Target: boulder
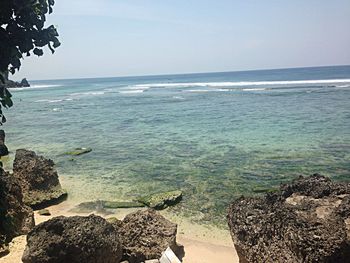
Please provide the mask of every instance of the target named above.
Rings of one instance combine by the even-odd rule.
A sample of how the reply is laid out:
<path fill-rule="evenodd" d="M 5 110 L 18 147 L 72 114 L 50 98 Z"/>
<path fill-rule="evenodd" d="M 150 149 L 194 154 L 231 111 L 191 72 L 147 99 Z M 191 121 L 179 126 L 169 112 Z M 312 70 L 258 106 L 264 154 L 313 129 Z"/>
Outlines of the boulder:
<path fill-rule="evenodd" d="M 232 238 L 241 262 L 278 262 L 293 263 L 322 262 L 326 263 L 350 262 L 350 183 L 333 182 L 328 178 L 316 174 L 308 178 L 301 177 L 289 185 L 282 185 L 277 192 L 267 194 L 263 197 L 242 197 L 236 200 L 230 205 L 227 218 Z"/>
<path fill-rule="evenodd" d="M 34 225 L 34 218 L 32 209 L 23 203 L 23 198 L 20 185 L 16 179 L 7 172 L 0 168 L 0 255 L 8 252 L 7 245 L 14 237 L 28 233 Z"/>
<path fill-rule="evenodd" d="M 163 252 L 169 247 L 174 251 L 181 254 L 181 248 L 177 245 L 176 241 L 177 225 L 169 221 L 152 209 L 138 211 L 127 215 L 122 221 L 116 220 L 110 220 L 115 227 L 119 234 L 119 236 L 123 246 L 123 259 L 126 260 L 130 263 L 144 262 L 146 260 L 156 259 L 161 257 Z"/>
<path fill-rule="evenodd" d="M 116 229 L 104 219 L 98 216 L 91 215 L 87 217 L 76 216 L 72 217 L 57 217 L 40 224 L 34 227 L 27 237 L 27 245 L 21 260 L 25 263 L 60 263 L 64 262 L 75 263 L 119 263 L 122 257 L 122 247 Z"/>
<path fill-rule="evenodd" d="M 35 152 L 23 149 L 17 150 L 13 166 L 13 174 L 18 180 L 21 186 L 25 203 L 35 209 L 40 209 L 61 201 L 65 199 L 67 195 L 66 191 L 62 189 L 59 181 L 57 172 L 54 166 L 54 162 L 41 156 L 37 156 Z"/>
<path fill-rule="evenodd" d="M 137 201 L 142 203 L 151 208 L 158 209 L 158 210 L 165 209 L 166 207 L 174 205 L 181 201 L 182 197 L 182 191 L 176 190 L 178 191 L 173 191 L 158 193 L 138 198 Z"/>
<path fill-rule="evenodd" d="M 20 83 L 20 86 L 25 87 L 30 87 L 30 85 L 26 78 L 23 78 Z"/>
<path fill-rule="evenodd" d="M 9 152 L 7 146 L 5 144 L 5 134 L 4 130 L 0 130 L 0 157 L 3 156 L 5 156 L 9 154 Z"/>

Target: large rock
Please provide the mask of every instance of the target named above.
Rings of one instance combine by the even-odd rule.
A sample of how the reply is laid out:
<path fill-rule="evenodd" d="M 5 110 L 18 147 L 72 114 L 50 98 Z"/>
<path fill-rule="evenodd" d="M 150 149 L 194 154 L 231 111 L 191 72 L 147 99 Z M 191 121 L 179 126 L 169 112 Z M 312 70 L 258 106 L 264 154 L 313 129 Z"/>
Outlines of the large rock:
<path fill-rule="evenodd" d="M 0 130 L 0 157 L 3 156 L 5 156 L 9 154 L 9 152 L 7 146 L 5 144 L 5 134 L 4 130 Z"/>
<path fill-rule="evenodd" d="M 169 221 L 152 209 L 139 211 L 129 214 L 121 221 L 115 220 L 113 223 L 119 234 L 123 247 L 123 259 L 128 261 L 130 263 L 143 262 L 146 260 L 155 259 L 159 259 L 164 251 L 169 247 L 174 251 L 181 254 L 181 248 L 177 245 L 176 241 L 177 225 Z"/>
<path fill-rule="evenodd" d="M 75 263 L 119 263 L 122 257 L 122 247 L 116 229 L 104 219 L 98 216 L 91 215 L 87 217 L 76 216 L 72 217 L 57 217 L 36 226 L 33 229 L 27 236 L 27 245 L 22 258 L 23 263 L 60 263 L 64 262 Z"/>
<path fill-rule="evenodd" d="M 36 155 L 35 152 L 22 149 L 17 150 L 13 166 L 13 174 L 19 181 L 23 192 L 24 202 L 35 209 L 40 209 L 62 200 L 67 196 L 67 192 L 61 188 L 57 172 L 54 167 L 54 162 L 41 156 Z"/>
<path fill-rule="evenodd" d="M 7 252 L 6 249 L 6 245 L 15 237 L 23 234 L 27 234 L 34 225 L 34 218 L 32 209 L 24 204 L 22 200 L 23 196 L 22 195 L 21 188 L 19 184 L 16 179 L 7 172 L 0 168 L 0 255 Z"/>
<path fill-rule="evenodd" d="M 296 263 L 319 262 L 326 263 L 350 262 L 350 183 L 334 183 L 328 178 L 316 174 L 307 178 L 301 177 L 290 185 L 283 185 L 278 192 L 268 194 L 262 198 L 248 198 L 242 197 L 232 203 L 228 212 L 228 222 L 233 240 L 241 262 L 275 262 Z"/>

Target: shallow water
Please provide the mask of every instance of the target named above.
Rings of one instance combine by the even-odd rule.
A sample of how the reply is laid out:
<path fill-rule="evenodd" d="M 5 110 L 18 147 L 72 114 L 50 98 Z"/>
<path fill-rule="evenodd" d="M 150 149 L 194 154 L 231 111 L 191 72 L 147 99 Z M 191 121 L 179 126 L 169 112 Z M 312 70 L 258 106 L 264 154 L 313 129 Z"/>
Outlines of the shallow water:
<path fill-rule="evenodd" d="M 350 66 L 316 68 L 163 76 L 95 79 L 32 81 L 32 88 L 12 90 L 15 106 L 6 112 L 8 120 L 4 127 L 7 133 L 7 144 L 12 151 L 18 148 L 28 148 L 55 160 L 64 186 L 69 192 L 69 201 L 76 202 L 100 199 L 113 200 L 129 200 L 139 195 L 166 190 L 179 189 L 184 190 L 184 201 L 172 210 L 202 222 L 223 222 L 227 206 L 232 199 L 242 194 L 253 194 L 288 181 L 300 174 L 308 175 L 316 172 L 338 179 L 350 180 Z M 72 158 L 61 154 L 77 147 L 90 147 L 94 150 L 88 154 Z"/>

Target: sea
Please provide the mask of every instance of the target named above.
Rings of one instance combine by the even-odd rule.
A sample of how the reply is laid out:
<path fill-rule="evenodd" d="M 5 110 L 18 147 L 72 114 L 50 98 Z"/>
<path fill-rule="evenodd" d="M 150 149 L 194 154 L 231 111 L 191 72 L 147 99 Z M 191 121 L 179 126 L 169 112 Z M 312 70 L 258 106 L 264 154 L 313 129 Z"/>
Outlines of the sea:
<path fill-rule="evenodd" d="M 4 164 L 10 169 L 16 148 L 29 149 L 54 160 L 63 186 L 70 193 L 67 202 L 74 204 L 93 200 L 127 201 L 148 194 L 173 190 L 183 190 L 183 199 L 180 204 L 171 208 L 170 212 L 189 218 L 196 222 L 211 224 L 224 224 L 227 207 L 232 200 L 242 195 L 260 195 L 275 189 L 281 184 L 289 182 L 300 175 L 322 174 L 336 180 L 350 180 L 350 66 L 303 68 L 196 74 L 31 81 L 31 88 L 12 88 L 14 106 L 4 112 L 8 120 L 2 128 L 6 131 L 6 142 L 11 152 L 10 158 Z M 68 156 L 63 153 L 80 147 L 92 147 L 92 152 L 76 157 Z"/>

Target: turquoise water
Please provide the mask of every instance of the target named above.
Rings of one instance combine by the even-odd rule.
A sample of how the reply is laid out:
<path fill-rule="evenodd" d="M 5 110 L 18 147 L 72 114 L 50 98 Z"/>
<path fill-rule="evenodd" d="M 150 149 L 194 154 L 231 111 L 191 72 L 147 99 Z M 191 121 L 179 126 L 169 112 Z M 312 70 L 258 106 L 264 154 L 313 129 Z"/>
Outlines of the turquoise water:
<path fill-rule="evenodd" d="M 118 200 L 128 200 L 140 195 L 166 190 L 181 189 L 184 193 L 183 203 L 171 209 L 201 222 L 219 222 L 224 220 L 227 206 L 232 199 L 242 194 L 254 194 L 264 188 L 269 188 L 290 180 L 300 174 L 311 174 L 316 172 L 338 179 L 350 179 L 350 66 L 222 73 L 140 77 L 64 80 L 32 81 L 32 88 L 12 90 L 15 106 L 6 112 L 8 121 L 4 127 L 7 133 L 7 143 L 12 152 L 17 148 L 27 148 L 54 159 L 64 186 L 70 193 L 69 201 L 76 203 L 95 199 Z M 91 147 L 94 152 L 75 158 L 68 157 L 61 154 L 77 147 Z"/>

